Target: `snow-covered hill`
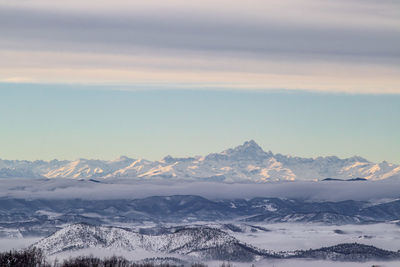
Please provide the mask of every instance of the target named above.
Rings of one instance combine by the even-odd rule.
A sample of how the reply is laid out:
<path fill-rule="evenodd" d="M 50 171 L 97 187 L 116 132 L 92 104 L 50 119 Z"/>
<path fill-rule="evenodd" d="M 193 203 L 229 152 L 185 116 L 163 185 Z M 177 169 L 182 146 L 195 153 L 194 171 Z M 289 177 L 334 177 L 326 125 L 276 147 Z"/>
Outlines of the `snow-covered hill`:
<path fill-rule="evenodd" d="M 0 177 L 17 177 L 78 178 L 101 178 L 124 177 L 149 180 L 150 179 L 201 180 L 231 182 L 253 182 L 305 180 L 319 180 L 330 177 L 344 179 L 360 177 L 372 180 L 378 180 L 390 178 L 400 178 L 400 165 L 392 164 L 385 161 L 380 163 L 374 163 L 360 157 L 354 157 L 343 159 L 333 156 L 328 157 L 306 158 L 288 156 L 265 151 L 252 140 L 246 142 L 242 145 L 217 153 L 213 153 L 206 156 L 201 156 L 182 158 L 175 158 L 169 155 L 159 161 L 151 161 L 140 159 L 132 159 L 124 156 L 112 161 L 81 159 L 74 161 L 36 161 L 0 160 Z"/>
<path fill-rule="evenodd" d="M 226 233 L 218 229 L 202 226 L 190 227 L 192 226 L 174 228 L 166 233 L 150 235 L 151 234 L 141 234 L 130 230 L 117 227 L 95 226 L 84 224 L 74 224 L 66 227 L 58 231 L 52 235 L 37 242 L 33 246 L 40 248 L 48 255 L 59 253 L 66 251 L 94 248 L 99 249 L 108 249 L 128 251 L 143 250 L 152 252 L 183 255 L 201 259 L 248 261 L 254 260 L 258 256 L 268 256 L 267 251 L 254 248 L 243 243 Z"/>

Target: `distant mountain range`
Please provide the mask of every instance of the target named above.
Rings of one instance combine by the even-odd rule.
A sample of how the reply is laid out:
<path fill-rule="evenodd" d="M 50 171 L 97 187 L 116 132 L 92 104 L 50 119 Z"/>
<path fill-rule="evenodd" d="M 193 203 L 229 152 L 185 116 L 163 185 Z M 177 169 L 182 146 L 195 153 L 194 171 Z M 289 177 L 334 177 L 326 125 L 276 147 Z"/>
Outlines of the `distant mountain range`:
<path fill-rule="evenodd" d="M 251 232 L 268 231 L 251 225 L 257 223 L 275 223 L 286 222 L 332 224 L 340 225 L 349 224 L 360 224 L 386 222 L 398 222 L 400 215 L 400 199 L 379 203 L 351 200 L 336 202 L 325 201 L 313 202 L 296 199 L 266 198 L 211 200 L 199 196 L 187 195 L 175 195 L 173 196 L 156 196 L 139 199 L 89 200 L 75 199 L 22 199 L 0 198 L 0 238 L 39 236 L 46 236 L 60 229 L 63 225 L 83 222 L 96 225 L 113 224 L 127 225 L 131 223 L 140 224 L 150 223 L 154 224 L 208 222 L 223 222 L 225 228 L 234 232 L 241 232 L 243 227 L 251 228 Z M 237 225 L 226 224 L 226 220 L 236 222 Z"/>
<path fill-rule="evenodd" d="M 265 259 L 287 259 L 300 258 L 345 261 L 390 260 L 400 260 L 400 252 L 389 251 L 366 245 L 355 243 L 350 243 L 316 249 L 281 252 L 260 249 L 240 241 L 226 232 L 219 229 L 205 226 L 184 226 L 168 228 L 161 232 L 142 234 L 126 228 L 99 226 L 84 224 L 75 224 L 68 226 L 37 242 L 33 246 L 41 249 L 48 255 L 84 249 L 110 249 L 128 251 L 142 250 L 159 253 L 178 255 L 186 259 L 205 260 L 215 260 L 249 262 Z"/>
<path fill-rule="evenodd" d="M 123 156 L 113 161 L 81 159 L 74 161 L 60 161 L 56 160 L 48 161 L 0 160 L 0 177 L 6 178 L 15 177 L 76 178 L 104 178 L 123 177 L 148 180 L 153 179 L 196 180 L 231 182 L 256 182 L 279 181 L 308 180 L 320 180 L 330 177 L 336 179 L 351 179 L 359 177 L 370 180 L 380 180 L 390 178 L 400 178 L 400 165 L 392 164 L 385 161 L 376 164 L 358 156 L 342 159 L 335 156 L 311 158 L 303 158 L 265 152 L 255 141 L 251 140 L 234 148 L 228 149 L 219 153 L 214 153 L 204 156 L 177 158 L 168 155 L 159 161 L 150 161 L 142 159 L 134 159 Z"/>

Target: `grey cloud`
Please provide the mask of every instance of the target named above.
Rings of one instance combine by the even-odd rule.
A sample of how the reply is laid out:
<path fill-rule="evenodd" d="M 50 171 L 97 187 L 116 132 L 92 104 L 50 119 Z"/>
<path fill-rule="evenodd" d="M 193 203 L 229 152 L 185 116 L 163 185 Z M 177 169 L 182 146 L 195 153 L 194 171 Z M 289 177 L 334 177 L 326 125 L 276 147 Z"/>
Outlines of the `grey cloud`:
<path fill-rule="evenodd" d="M 337 26 L 309 26 L 270 22 L 261 23 L 237 21 L 233 18 L 224 17 L 218 18 L 201 14 L 168 14 L 157 17 L 146 14 L 129 16 L 120 14 L 97 15 L 65 13 L 12 8 L 1 8 L 0 13 L 0 33 L 2 37 L 0 44 L 0 49 L 32 49 L 56 51 L 92 51 L 102 53 L 151 53 L 165 50 L 169 53 L 194 53 L 217 54 L 221 53 L 236 56 L 265 59 L 314 60 L 321 60 L 393 64 L 398 65 L 400 54 L 400 30 L 391 29 L 360 28 Z"/>
<path fill-rule="evenodd" d="M 100 180 L 100 183 L 87 180 L 59 179 L 29 179 L 23 178 L 1 179 L 2 187 L 0 191 L 0 197 L 11 197 L 29 199 L 43 198 L 50 199 L 76 198 L 89 199 L 127 199 L 142 198 L 150 196 L 187 195 L 199 195 L 211 199 L 221 199 L 267 197 L 299 198 L 310 200 L 326 200 L 330 201 L 353 200 L 368 200 L 391 199 L 400 197 L 400 176 L 396 179 L 383 181 L 353 182 L 288 182 L 257 184 L 234 184 L 202 182 L 152 181 L 139 181 L 132 179 L 118 179 Z"/>

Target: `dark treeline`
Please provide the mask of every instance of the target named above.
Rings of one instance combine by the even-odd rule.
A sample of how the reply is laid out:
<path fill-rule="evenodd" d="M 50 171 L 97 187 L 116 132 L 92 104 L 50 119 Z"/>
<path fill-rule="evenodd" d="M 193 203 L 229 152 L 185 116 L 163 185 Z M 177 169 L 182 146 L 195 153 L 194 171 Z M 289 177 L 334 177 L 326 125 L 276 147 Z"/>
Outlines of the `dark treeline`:
<path fill-rule="evenodd" d="M 29 249 L 18 251 L 14 250 L 12 251 L 0 253 L 0 266 L 4 267 L 7 266 L 13 267 L 14 266 L 20 267 L 27 266 L 43 267 L 52 266 L 48 264 L 47 265 L 46 259 L 44 255 L 40 249 L 32 248 L 33 249 Z"/>
<path fill-rule="evenodd" d="M 134 263 L 122 257 L 113 256 L 113 257 L 101 259 L 93 256 L 82 256 L 74 258 L 66 259 L 61 262 L 57 260 L 51 263 L 47 261 L 43 253 L 40 249 L 33 248 L 20 251 L 14 250 L 0 253 L 0 266 L 3 267 L 164 267 L 189 266 L 186 264 L 164 264 L 142 263 Z M 194 263 L 189 265 L 191 267 L 207 267 L 207 265 L 200 263 Z M 220 267 L 233 267 L 230 263 L 223 263 Z"/>

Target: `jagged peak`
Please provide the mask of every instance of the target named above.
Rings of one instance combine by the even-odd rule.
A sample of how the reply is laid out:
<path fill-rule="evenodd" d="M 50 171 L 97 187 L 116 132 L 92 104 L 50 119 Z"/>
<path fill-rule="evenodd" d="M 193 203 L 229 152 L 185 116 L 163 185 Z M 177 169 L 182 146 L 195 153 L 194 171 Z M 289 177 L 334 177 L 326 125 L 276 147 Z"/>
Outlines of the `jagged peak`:
<path fill-rule="evenodd" d="M 252 138 L 251 140 L 245 141 L 242 146 L 245 147 L 254 147 L 262 149 L 261 148 Z"/>
<path fill-rule="evenodd" d="M 232 153 L 236 152 L 243 153 L 250 153 L 254 154 L 255 153 L 259 154 L 266 153 L 254 140 L 248 140 L 250 141 L 246 141 L 241 145 L 237 146 L 234 148 L 226 150 L 222 153 Z"/>
<path fill-rule="evenodd" d="M 266 152 L 253 140 L 248 140 L 250 141 L 246 141 L 241 145 L 225 150 L 220 153 L 216 153 L 210 154 L 205 158 L 211 160 L 226 159 L 241 160 L 248 159 L 257 160 L 261 160 L 272 156 L 272 152 Z"/>
<path fill-rule="evenodd" d="M 263 150 L 252 138 L 251 140 L 245 141 L 243 144 L 236 147 L 237 148 L 242 147 L 240 148 L 249 149 L 255 149 L 263 151 Z"/>

